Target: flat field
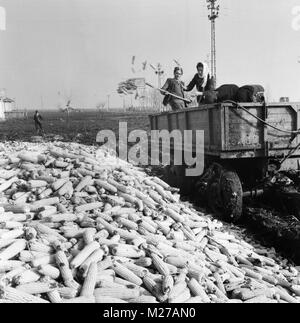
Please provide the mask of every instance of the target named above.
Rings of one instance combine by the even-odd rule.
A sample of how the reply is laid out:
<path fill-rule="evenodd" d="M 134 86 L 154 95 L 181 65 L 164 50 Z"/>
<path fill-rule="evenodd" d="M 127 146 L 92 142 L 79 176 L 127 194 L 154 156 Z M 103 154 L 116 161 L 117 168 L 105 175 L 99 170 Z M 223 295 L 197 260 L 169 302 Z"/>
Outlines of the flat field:
<path fill-rule="evenodd" d="M 152 112 L 129 111 L 131 112 L 111 112 L 92 110 L 83 110 L 80 112 L 71 112 L 68 117 L 66 113 L 59 111 L 54 111 L 49 110 L 45 111 L 39 111 L 43 118 L 43 126 L 46 136 L 57 135 L 61 135 L 64 141 L 76 141 L 85 144 L 95 144 L 96 134 L 101 130 L 111 130 L 115 132 L 117 137 L 119 130 L 119 122 L 127 122 L 128 132 L 138 129 L 149 131 L 150 127 L 148 115 Z M 30 111 L 27 119 L 10 119 L 0 123 L 0 141 L 7 140 L 20 141 L 31 141 L 31 137 L 36 135 L 36 133 L 33 118 L 34 111 Z"/>

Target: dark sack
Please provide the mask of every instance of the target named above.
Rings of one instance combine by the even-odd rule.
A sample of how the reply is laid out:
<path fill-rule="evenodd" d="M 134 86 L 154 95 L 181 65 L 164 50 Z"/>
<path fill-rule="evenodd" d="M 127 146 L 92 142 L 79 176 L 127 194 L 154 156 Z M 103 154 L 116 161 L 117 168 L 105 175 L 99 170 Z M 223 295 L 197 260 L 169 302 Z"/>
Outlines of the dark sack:
<path fill-rule="evenodd" d="M 240 87 L 237 93 L 237 102 L 263 102 L 264 100 L 264 87 L 260 85 L 245 85 L 247 86 Z"/>
<path fill-rule="evenodd" d="M 208 104 L 212 104 L 217 102 L 217 92 L 215 91 L 205 91 L 202 98 L 201 103 Z"/>
<path fill-rule="evenodd" d="M 226 84 L 217 88 L 218 96 L 218 102 L 222 102 L 227 100 L 231 100 L 236 101 L 236 98 L 239 88 L 237 85 L 233 84 Z"/>

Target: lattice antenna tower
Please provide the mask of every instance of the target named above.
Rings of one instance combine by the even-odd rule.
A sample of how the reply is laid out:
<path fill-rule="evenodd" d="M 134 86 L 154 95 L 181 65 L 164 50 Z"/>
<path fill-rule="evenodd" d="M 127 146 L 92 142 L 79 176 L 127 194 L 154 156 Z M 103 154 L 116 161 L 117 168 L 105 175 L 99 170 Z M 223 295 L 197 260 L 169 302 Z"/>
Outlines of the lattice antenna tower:
<path fill-rule="evenodd" d="M 208 16 L 208 18 L 211 22 L 211 75 L 214 77 L 215 85 L 217 80 L 216 77 L 216 27 L 215 22 L 216 24 L 216 20 L 219 16 L 219 14 L 220 6 L 216 4 L 218 0 L 206 0 L 207 4 L 208 4 L 207 7 L 210 12 Z"/>

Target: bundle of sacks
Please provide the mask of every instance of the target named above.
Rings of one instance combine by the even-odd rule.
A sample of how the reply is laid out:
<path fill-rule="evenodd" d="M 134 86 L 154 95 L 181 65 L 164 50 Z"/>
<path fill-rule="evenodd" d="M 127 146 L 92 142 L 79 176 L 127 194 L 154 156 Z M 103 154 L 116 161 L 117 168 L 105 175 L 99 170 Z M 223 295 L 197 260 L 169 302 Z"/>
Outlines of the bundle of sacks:
<path fill-rule="evenodd" d="M 226 84 L 221 86 L 214 90 L 205 91 L 203 97 L 203 103 L 208 104 L 216 103 L 220 103 L 229 100 L 237 102 L 242 102 L 246 103 L 251 102 L 259 103 L 264 102 L 265 98 L 264 97 L 264 87 L 260 85 L 247 85 L 240 87 L 234 84 Z"/>

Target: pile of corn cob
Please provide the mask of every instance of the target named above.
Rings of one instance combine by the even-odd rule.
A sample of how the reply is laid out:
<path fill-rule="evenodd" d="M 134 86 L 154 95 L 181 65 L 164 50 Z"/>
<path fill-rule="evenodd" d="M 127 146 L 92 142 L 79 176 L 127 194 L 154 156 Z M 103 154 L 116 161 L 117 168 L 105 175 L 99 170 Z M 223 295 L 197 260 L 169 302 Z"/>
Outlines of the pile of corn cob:
<path fill-rule="evenodd" d="M 276 254 L 267 249 L 251 245 L 228 231 L 221 223 L 181 202 L 177 191 L 156 177 L 149 177 L 141 170 L 115 157 L 105 150 L 95 147 L 69 143 L 35 144 L 10 142 L 0 144 L 0 302 L 26 302 L 81 303 L 85 302 L 110 303 L 190 303 L 243 302 L 298 303 L 300 299 L 300 274 L 297 267 L 290 266 L 287 262 L 279 263 Z"/>

